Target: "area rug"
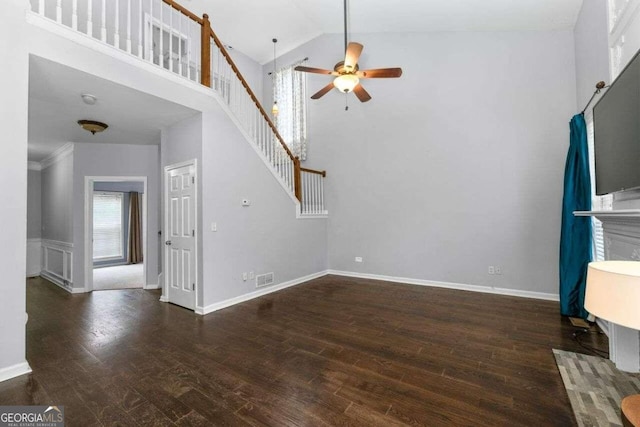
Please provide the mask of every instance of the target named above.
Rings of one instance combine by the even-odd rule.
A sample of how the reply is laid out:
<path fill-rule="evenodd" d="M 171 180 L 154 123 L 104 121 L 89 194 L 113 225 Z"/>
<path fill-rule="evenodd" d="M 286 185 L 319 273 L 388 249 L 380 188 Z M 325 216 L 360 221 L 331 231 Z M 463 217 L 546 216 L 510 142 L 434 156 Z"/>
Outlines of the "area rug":
<path fill-rule="evenodd" d="M 125 265 L 110 267 L 95 268 L 93 271 L 93 290 L 99 290 L 124 289 L 135 288 L 143 288 L 143 264 L 131 264 L 129 265 Z"/>
<path fill-rule="evenodd" d="M 609 426 L 622 426 L 620 415 L 620 401 L 627 395 L 640 393 L 640 375 L 627 373 L 619 371 L 611 361 L 603 358 L 554 349 L 553 352 L 578 425 L 582 427 Z"/>

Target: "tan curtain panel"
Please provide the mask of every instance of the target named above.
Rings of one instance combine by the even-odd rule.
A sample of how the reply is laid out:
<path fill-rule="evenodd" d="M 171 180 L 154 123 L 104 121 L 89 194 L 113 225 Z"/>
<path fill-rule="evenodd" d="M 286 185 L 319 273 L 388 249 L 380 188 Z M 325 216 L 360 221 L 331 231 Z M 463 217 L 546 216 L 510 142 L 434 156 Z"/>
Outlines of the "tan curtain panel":
<path fill-rule="evenodd" d="M 130 264 L 137 264 L 143 262 L 142 238 L 141 223 L 141 195 L 136 192 L 130 192 L 129 224 L 128 243 L 128 258 L 127 262 Z"/>

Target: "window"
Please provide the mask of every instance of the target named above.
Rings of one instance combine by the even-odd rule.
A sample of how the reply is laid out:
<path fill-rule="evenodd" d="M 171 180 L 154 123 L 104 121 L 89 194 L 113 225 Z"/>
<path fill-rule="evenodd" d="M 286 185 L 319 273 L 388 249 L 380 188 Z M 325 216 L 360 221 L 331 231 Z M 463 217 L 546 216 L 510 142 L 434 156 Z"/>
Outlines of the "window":
<path fill-rule="evenodd" d="M 94 193 L 93 200 L 93 260 L 100 260 L 120 258 L 124 256 L 123 250 L 124 246 L 123 241 L 123 193 Z"/>
<path fill-rule="evenodd" d="M 298 156 L 302 160 L 306 159 L 307 132 L 306 125 L 306 78 L 304 73 L 295 71 L 294 68 L 302 63 L 300 62 L 283 68 L 275 72 L 273 79 L 273 98 L 278 104 L 279 112 L 275 120 L 276 127 L 294 156 Z"/>
<path fill-rule="evenodd" d="M 193 80 L 196 79 L 195 65 L 191 60 L 191 45 L 189 36 L 166 24 L 162 24 L 158 19 L 152 19 L 149 14 L 145 14 L 145 59 L 151 59 L 154 64 L 161 66 Z M 153 58 L 150 57 L 153 51 Z"/>
<path fill-rule="evenodd" d="M 612 195 L 598 196 L 595 195 L 595 171 L 594 148 L 594 126 L 592 109 L 585 112 L 585 121 L 587 125 L 587 132 L 589 156 L 592 190 L 592 210 L 599 211 L 612 209 Z M 605 259 L 605 251 L 604 236 L 602 222 L 596 218 L 592 216 L 593 238 L 593 260 L 600 261 Z"/>

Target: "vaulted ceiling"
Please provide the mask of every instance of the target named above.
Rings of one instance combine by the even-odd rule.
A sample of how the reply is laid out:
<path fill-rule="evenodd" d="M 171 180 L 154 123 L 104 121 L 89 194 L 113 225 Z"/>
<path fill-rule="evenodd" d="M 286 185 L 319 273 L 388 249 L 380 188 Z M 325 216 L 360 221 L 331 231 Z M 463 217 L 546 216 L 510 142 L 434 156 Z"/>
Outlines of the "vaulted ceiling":
<path fill-rule="evenodd" d="M 349 0 L 350 31 L 356 33 L 449 31 L 567 30 L 573 28 L 583 0 Z M 209 13 L 213 28 L 224 42 L 262 64 L 271 61 L 273 54 L 272 38 L 278 38 L 278 54 L 285 53 L 322 34 L 343 32 L 343 0 L 181 0 L 182 4 L 197 14 Z"/>

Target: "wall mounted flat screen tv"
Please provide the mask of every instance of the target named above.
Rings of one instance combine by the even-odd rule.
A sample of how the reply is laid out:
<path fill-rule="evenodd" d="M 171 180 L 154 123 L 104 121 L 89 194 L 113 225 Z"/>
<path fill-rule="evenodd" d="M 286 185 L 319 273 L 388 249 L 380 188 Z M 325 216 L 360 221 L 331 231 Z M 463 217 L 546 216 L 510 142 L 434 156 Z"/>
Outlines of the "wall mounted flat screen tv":
<path fill-rule="evenodd" d="M 640 57 L 637 53 L 627 66 L 593 108 L 594 130 L 596 194 L 602 195 L 640 187 Z"/>

